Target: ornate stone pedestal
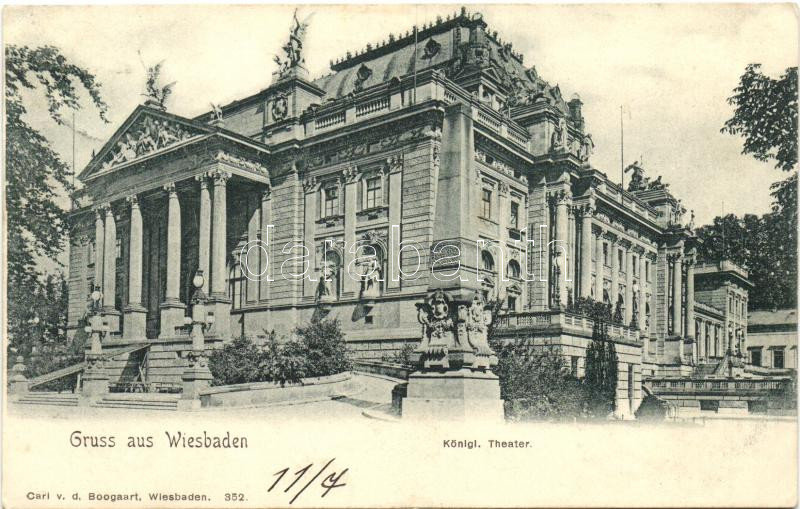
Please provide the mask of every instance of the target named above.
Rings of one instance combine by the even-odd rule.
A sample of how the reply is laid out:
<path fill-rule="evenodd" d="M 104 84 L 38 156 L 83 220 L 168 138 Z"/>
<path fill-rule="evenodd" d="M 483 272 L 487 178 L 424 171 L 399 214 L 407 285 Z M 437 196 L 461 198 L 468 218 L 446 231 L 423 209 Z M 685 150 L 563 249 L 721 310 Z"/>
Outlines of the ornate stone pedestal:
<path fill-rule="evenodd" d="M 406 395 L 402 402 L 402 418 L 412 420 L 483 420 L 502 422 L 504 418 L 503 402 L 500 397 L 499 379 L 490 370 L 498 361 L 488 344 L 486 327 L 491 321 L 491 314 L 484 309 L 483 297 L 476 291 L 470 298 L 456 292 L 457 301 L 442 290 L 434 290 L 418 308 L 418 317 L 423 326 L 422 342 L 413 355 L 419 370 L 410 375 Z"/>
<path fill-rule="evenodd" d="M 402 418 L 410 420 L 422 420 L 426 419 L 443 420 L 475 420 L 503 422 L 504 418 L 503 402 L 500 398 L 499 380 L 491 371 L 483 372 L 464 369 L 456 371 L 434 372 L 416 372 L 410 375 L 407 390 L 407 395 L 402 404 Z"/>
<path fill-rule="evenodd" d="M 184 410 L 200 408 L 200 392 L 209 387 L 213 376 L 208 367 L 204 351 L 193 351 L 188 352 L 189 366 L 185 369 L 182 375 L 183 391 L 180 399 L 178 403 L 178 408 Z"/>
<path fill-rule="evenodd" d="M 88 366 L 84 371 L 82 377 L 82 394 L 88 398 L 93 398 L 109 393 L 109 377 L 103 365 L 103 359 L 101 355 L 93 354 L 87 354 L 87 360 Z"/>

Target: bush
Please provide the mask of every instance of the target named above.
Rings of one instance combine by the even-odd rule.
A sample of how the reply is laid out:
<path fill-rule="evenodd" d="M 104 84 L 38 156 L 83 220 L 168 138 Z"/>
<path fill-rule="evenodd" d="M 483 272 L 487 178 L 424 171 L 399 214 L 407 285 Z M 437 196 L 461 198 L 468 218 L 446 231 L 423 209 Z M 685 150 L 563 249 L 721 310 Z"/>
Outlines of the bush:
<path fill-rule="evenodd" d="M 294 334 L 298 337 L 300 345 L 297 352 L 305 357 L 305 369 L 307 377 L 327 376 L 351 370 L 353 365 L 348 356 L 343 334 L 338 319 L 316 320 L 303 327 L 296 328 Z"/>
<path fill-rule="evenodd" d="M 294 332 L 296 337 L 282 344 L 278 340 L 272 332 L 264 346 L 257 346 L 251 339 L 244 337 L 237 338 L 221 349 L 213 352 L 209 360 L 209 367 L 214 377 L 213 385 L 226 385 L 242 383 L 269 381 L 277 382 L 283 385 L 287 383 L 299 383 L 303 378 L 327 376 L 351 370 L 352 365 L 347 355 L 345 342 L 338 320 L 319 320 L 297 328 Z"/>
<path fill-rule="evenodd" d="M 41 344 L 37 347 L 37 355 L 29 357 L 26 361 L 25 376 L 29 379 L 37 377 L 84 361 L 85 335 L 77 335 L 67 343 L 57 343 L 53 342 Z M 60 378 L 36 387 L 31 390 L 38 391 L 73 392 L 77 382 L 77 375 Z M 9 357 L 13 364 L 15 357 Z"/>
<path fill-rule="evenodd" d="M 534 419 L 557 420 L 569 420 L 584 416 L 585 402 L 586 398 L 585 389 L 581 381 L 570 373 L 560 349 L 556 347 L 530 347 L 522 343 L 507 343 L 496 346 L 498 364 L 494 369 L 496 375 L 500 378 L 501 398 L 506 401 L 506 417 L 512 420 L 529 420 Z"/>
<path fill-rule="evenodd" d="M 395 351 L 390 355 L 383 355 L 380 359 L 384 362 L 402 365 L 409 367 L 413 367 L 412 355 L 416 347 L 410 343 L 405 343 L 400 350 Z"/>

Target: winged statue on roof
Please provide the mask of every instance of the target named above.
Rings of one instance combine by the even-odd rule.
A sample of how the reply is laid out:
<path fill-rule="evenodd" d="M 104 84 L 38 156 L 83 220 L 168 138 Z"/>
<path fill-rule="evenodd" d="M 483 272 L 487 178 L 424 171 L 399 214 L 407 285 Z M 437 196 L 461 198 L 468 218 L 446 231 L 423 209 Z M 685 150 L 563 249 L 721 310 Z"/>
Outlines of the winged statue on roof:
<path fill-rule="evenodd" d="M 297 9 L 295 9 L 293 16 L 292 28 L 290 30 L 289 38 L 287 42 L 282 48 L 285 54 L 285 59 L 275 55 L 273 60 L 278 64 L 280 72 L 284 72 L 291 68 L 304 64 L 303 50 L 304 40 L 309 23 L 313 13 L 301 22 L 297 16 Z"/>

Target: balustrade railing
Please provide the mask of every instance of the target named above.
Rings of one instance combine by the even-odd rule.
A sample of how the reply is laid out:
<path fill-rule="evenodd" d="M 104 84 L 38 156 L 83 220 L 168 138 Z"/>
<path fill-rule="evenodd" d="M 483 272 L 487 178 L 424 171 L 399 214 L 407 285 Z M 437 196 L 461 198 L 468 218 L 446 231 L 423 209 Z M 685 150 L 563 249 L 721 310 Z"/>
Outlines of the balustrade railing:
<path fill-rule="evenodd" d="M 345 113 L 346 112 L 342 111 L 315 118 L 315 125 L 316 129 L 322 129 L 336 125 L 345 123 Z"/>
<path fill-rule="evenodd" d="M 384 97 L 381 97 L 356 105 L 356 117 L 360 117 L 374 113 L 389 108 L 390 101 L 388 96 Z"/>
<path fill-rule="evenodd" d="M 680 392 L 732 392 L 738 390 L 769 391 L 782 389 L 786 383 L 790 383 L 790 380 L 774 379 L 752 380 L 701 380 L 688 378 L 684 379 L 651 379 L 646 382 L 653 390 L 663 389 Z"/>
<path fill-rule="evenodd" d="M 497 320 L 497 327 L 501 329 L 506 328 L 541 327 L 561 324 L 565 326 L 572 327 L 588 333 L 592 332 L 594 325 L 594 321 L 586 316 L 564 312 L 552 311 L 531 311 L 501 315 Z M 640 330 L 616 324 L 608 324 L 607 334 L 613 338 L 622 338 L 632 341 L 640 341 Z"/>

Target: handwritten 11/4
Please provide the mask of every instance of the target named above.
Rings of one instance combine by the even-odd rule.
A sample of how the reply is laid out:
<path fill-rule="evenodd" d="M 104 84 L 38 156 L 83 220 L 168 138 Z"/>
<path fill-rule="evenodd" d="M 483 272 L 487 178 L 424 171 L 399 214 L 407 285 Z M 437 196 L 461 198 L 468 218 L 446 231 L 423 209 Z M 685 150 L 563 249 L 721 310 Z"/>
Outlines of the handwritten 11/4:
<path fill-rule="evenodd" d="M 350 469 L 346 468 L 338 474 L 334 471 L 327 475 L 319 484 L 324 490 L 320 497 L 321 498 L 325 497 L 332 489 L 346 486 L 346 483 L 339 483 L 344 474 Z M 289 503 L 291 504 L 332 464 L 335 458 L 332 458 L 296 493 Z M 293 473 L 295 478 L 283 491 L 287 494 L 301 480 L 309 471 L 313 466 L 313 462 Z M 287 467 L 273 474 L 273 476 L 278 476 L 268 490 L 270 493 L 281 481 L 291 468 Z"/>

